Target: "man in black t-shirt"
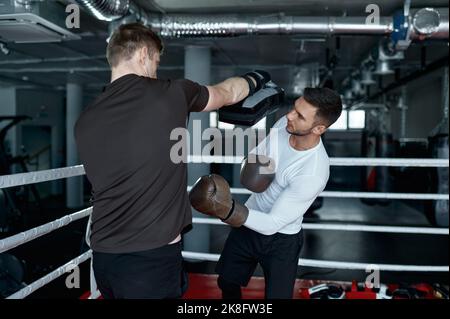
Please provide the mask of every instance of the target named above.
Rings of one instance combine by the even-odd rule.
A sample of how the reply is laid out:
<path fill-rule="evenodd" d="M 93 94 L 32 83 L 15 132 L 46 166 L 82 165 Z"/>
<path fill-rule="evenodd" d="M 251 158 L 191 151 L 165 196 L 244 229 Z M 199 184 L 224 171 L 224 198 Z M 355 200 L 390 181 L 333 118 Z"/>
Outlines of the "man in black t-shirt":
<path fill-rule="evenodd" d="M 186 127 L 186 120 L 190 112 L 205 112 L 218 109 L 223 106 L 237 103 L 248 96 L 249 90 L 258 87 L 258 78 L 232 77 L 214 86 L 203 86 L 188 80 L 158 80 L 156 74 L 162 48 L 161 39 L 148 28 L 137 23 L 120 26 L 111 37 L 107 49 L 107 58 L 112 70 L 111 82 L 97 98 L 82 113 L 75 126 L 75 136 L 80 158 L 92 187 L 92 202 L 93 206 L 90 242 L 93 252 L 94 272 L 99 289 L 104 298 L 176 298 L 181 296 L 181 284 L 182 262 L 180 236 L 192 223 L 192 215 L 187 192 L 187 171 L 185 163 L 173 163 L 170 158 L 170 149 L 177 142 L 169 139 L 172 129 Z"/>

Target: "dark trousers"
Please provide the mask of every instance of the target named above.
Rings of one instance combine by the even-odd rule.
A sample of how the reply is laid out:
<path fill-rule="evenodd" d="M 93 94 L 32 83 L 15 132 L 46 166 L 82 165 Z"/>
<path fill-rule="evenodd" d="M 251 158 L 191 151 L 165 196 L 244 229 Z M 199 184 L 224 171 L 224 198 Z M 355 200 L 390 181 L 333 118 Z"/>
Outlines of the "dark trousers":
<path fill-rule="evenodd" d="M 256 232 L 245 227 L 241 227 L 232 229 L 228 237 L 218 263 L 216 267 L 216 271 L 219 275 L 218 284 L 222 291 L 223 298 L 237 299 L 241 298 L 241 285 L 246 287 L 258 263 L 260 264 L 264 272 L 265 282 L 265 297 L 269 299 L 281 298 L 286 299 L 292 298 L 297 271 L 299 255 L 303 242 L 303 230 L 296 234 L 290 235 L 278 233 L 271 235 L 263 235 Z"/>
<path fill-rule="evenodd" d="M 183 292 L 183 279 L 184 277 L 181 252 L 182 246 L 181 242 L 157 248 L 145 251 L 130 253 L 117 254 L 93 252 L 93 265 L 94 273 L 98 287 L 104 299 L 149 299 L 180 298 Z"/>

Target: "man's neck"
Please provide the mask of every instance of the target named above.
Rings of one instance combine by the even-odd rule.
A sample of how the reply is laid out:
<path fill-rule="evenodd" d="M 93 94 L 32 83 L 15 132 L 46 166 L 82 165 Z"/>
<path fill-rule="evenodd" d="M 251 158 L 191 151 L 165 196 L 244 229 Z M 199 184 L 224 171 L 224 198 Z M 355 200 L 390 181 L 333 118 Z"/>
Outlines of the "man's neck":
<path fill-rule="evenodd" d="M 112 69 L 111 74 L 111 81 L 109 82 L 112 82 L 121 77 L 128 74 L 132 74 L 141 75 L 140 72 L 130 65 L 126 65 L 126 66 L 119 65 L 118 67 Z"/>
<path fill-rule="evenodd" d="M 320 136 L 312 134 L 304 135 L 305 136 L 300 136 L 292 135 L 291 133 L 289 140 L 291 146 L 295 149 L 299 151 L 304 151 L 313 148 L 319 144 L 320 140 Z"/>

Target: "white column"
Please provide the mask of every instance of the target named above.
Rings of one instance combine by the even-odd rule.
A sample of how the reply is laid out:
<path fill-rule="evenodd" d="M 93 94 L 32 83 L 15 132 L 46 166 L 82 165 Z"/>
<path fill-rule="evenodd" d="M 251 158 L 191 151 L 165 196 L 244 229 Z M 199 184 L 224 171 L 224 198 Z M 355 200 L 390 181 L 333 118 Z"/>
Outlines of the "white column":
<path fill-rule="evenodd" d="M 0 108 L 0 116 L 13 116 L 17 115 L 17 100 L 16 96 L 17 92 L 15 87 L 0 87 L 0 99 L 2 104 Z M 9 130 L 6 136 L 6 141 L 4 141 L 9 147 L 12 155 L 16 156 L 19 149 L 18 140 L 18 130 L 17 125 Z M 0 129 L 1 129 L 12 121 L 5 121 L 0 123 Z"/>
<path fill-rule="evenodd" d="M 189 46 L 185 48 L 185 78 L 199 83 L 203 85 L 210 84 L 211 56 L 211 52 L 209 47 L 195 46 Z M 184 250 L 188 251 L 203 252 L 207 253 L 210 252 L 210 225 L 193 224 L 194 228 L 184 236 Z M 193 128 L 201 126 L 202 131 L 209 127 L 209 113 L 191 113 L 189 124 L 189 131 L 191 138 L 191 154 L 196 155 L 201 155 L 193 149 L 193 138 L 195 137 L 193 133 Z M 202 176 L 210 173 L 210 164 L 188 164 L 188 185 L 193 185 L 198 178 Z M 206 217 L 194 210 L 193 210 L 194 217 Z M 205 141 L 200 144 L 204 145 L 208 142 Z M 194 126 L 193 121 L 197 121 Z"/>
<path fill-rule="evenodd" d="M 63 132 L 61 132 L 61 125 L 52 125 L 51 128 L 51 168 L 59 168 L 64 166 L 64 162 L 63 157 L 62 150 L 64 146 L 64 137 Z M 51 195 L 60 195 L 63 188 L 63 184 L 64 180 L 55 180 L 51 182 Z"/>
<path fill-rule="evenodd" d="M 80 165 L 78 157 L 74 134 L 74 126 L 82 110 L 83 98 L 83 90 L 81 84 L 76 81 L 72 81 L 70 78 L 66 86 L 66 160 L 66 166 Z M 74 208 L 83 206 L 83 177 L 81 176 L 66 178 L 66 205 L 70 208 Z"/>

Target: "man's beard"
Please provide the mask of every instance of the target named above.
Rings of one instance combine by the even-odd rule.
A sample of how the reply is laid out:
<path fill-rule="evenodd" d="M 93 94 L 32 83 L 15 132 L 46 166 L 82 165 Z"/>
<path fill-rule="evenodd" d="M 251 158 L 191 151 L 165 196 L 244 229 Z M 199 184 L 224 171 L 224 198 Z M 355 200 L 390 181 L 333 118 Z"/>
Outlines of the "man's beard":
<path fill-rule="evenodd" d="M 312 132 L 312 128 L 308 129 L 310 130 L 302 131 L 290 131 L 286 126 L 286 131 L 290 134 L 296 136 L 304 136 L 308 135 Z"/>

